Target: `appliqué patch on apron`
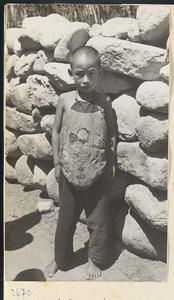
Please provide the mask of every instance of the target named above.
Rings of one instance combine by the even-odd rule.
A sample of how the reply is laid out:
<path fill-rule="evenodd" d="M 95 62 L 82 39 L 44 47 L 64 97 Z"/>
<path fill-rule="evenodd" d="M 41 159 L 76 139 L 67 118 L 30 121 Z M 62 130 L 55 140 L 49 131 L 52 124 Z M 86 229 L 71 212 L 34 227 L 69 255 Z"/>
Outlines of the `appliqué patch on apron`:
<path fill-rule="evenodd" d="M 87 102 L 80 101 L 76 101 L 72 106 L 66 117 L 63 128 L 61 134 L 60 151 L 59 155 L 60 159 L 60 164 L 64 175 L 70 183 L 74 185 L 78 189 L 84 189 L 88 187 L 97 180 L 102 173 L 104 168 L 106 164 L 106 153 L 107 131 L 107 127 L 104 116 L 103 111 L 100 107 L 94 104 Z"/>

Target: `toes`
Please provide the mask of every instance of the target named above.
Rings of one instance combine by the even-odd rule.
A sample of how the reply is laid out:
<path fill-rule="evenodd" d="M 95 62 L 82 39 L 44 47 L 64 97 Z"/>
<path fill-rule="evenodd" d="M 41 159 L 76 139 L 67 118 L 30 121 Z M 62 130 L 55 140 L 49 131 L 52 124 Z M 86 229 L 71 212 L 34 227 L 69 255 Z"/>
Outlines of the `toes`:
<path fill-rule="evenodd" d="M 94 274 L 88 274 L 86 278 L 88 280 L 93 280 L 101 276 L 101 272 L 100 271 Z"/>
<path fill-rule="evenodd" d="M 92 280 L 93 278 L 92 279 L 93 276 L 89 274 L 88 273 L 87 280 Z"/>
<path fill-rule="evenodd" d="M 96 278 L 96 274 L 94 274 L 91 276 L 91 280 L 97 279 Z"/>
<path fill-rule="evenodd" d="M 52 273 L 47 272 L 43 272 L 45 276 L 46 277 L 50 278 L 54 276 L 54 274 Z"/>
<path fill-rule="evenodd" d="M 88 274 L 87 276 L 87 280 L 93 280 L 93 275 L 92 274 Z"/>

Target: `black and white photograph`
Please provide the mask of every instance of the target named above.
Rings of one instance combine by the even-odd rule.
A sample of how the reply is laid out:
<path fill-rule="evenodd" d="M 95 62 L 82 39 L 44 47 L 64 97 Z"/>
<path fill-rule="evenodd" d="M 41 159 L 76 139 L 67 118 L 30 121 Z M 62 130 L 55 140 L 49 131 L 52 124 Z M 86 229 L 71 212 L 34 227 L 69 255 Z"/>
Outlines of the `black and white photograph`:
<path fill-rule="evenodd" d="M 170 25 L 170 5 L 79 4 L 11 3 L 5 6 L 5 36 L 4 40 L 5 54 L 4 98 L 5 116 L 4 129 L 5 139 L 4 162 L 5 172 L 4 185 L 5 189 L 4 212 L 5 243 L 4 256 L 4 281 L 63 282 L 151 282 L 166 283 L 168 279 L 168 255 L 169 251 L 168 230 L 169 202 L 168 185 L 170 177 L 169 109 L 170 105 L 169 66 L 171 54 Z"/>

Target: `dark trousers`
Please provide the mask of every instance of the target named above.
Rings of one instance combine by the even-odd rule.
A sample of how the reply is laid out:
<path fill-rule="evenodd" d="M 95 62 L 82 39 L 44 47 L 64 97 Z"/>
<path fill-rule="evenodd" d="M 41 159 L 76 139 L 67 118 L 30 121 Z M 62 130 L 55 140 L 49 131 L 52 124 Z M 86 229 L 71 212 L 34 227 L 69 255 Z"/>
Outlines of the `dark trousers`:
<path fill-rule="evenodd" d="M 88 255 L 95 264 L 103 265 L 107 263 L 108 255 L 107 251 L 108 243 L 108 226 L 109 222 L 108 218 L 109 206 L 109 201 L 107 200 L 106 193 L 107 188 L 108 176 L 106 176 L 106 172 L 103 173 L 97 181 L 86 190 L 77 190 L 72 187 L 61 172 L 60 176 L 59 185 L 60 193 L 59 197 L 60 205 L 58 221 L 55 238 L 55 260 L 57 264 L 61 269 L 65 268 L 68 264 L 72 257 L 73 251 L 73 237 L 76 229 L 76 225 L 79 220 L 80 215 L 83 209 L 85 210 L 87 227 L 89 232 L 89 250 Z"/>

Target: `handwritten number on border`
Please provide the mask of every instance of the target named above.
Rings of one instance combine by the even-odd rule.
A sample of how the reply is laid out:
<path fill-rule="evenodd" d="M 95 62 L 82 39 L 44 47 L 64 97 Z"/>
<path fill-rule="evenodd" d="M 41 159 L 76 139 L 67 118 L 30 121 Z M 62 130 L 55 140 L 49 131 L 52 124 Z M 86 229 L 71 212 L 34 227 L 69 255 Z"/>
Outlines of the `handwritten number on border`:
<path fill-rule="evenodd" d="M 20 289 L 17 288 L 16 290 L 12 289 L 11 290 L 12 296 L 18 296 L 16 297 L 22 296 L 24 300 L 24 296 L 27 295 L 25 296 L 30 296 L 31 295 L 31 291 L 30 290 L 24 291 L 26 290 L 22 288 Z"/>

